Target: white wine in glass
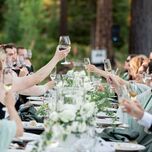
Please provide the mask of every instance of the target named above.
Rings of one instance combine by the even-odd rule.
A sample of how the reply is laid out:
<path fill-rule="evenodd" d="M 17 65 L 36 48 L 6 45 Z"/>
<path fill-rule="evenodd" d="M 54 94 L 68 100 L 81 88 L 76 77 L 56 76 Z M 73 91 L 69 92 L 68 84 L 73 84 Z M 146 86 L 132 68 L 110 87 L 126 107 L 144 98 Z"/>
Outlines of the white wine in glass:
<path fill-rule="evenodd" d="M 69 36 L 60 36 L 59 41 L 59 51 L 65 50 L 69 48 L 70 48 L 71 44 L 71 42 Z M 60 63 L 63 64 L 69 64 L 71 63 L 67 61 L 65 56 L 65 61 Z"/>
<path fill-rule="evenodd" d="M 112 68 L 111 63 L 109 59 L 105 59 L 104 62 L 104 70 L 108 72 L 112 72 Z"/>

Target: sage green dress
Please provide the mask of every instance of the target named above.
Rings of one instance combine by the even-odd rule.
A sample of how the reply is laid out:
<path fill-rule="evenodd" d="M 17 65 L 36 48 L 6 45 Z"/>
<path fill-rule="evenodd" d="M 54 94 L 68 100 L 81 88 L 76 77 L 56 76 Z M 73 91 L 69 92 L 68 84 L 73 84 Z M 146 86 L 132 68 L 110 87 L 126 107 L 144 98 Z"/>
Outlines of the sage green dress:
<path fill-rule="evenodd" d="M 139 132 L 140 135 L 139 136 L 137 139 L 137 141 L 138 143 L 143 145 L 147 147 L 146 148 L 145 152 L 152 152 L 152 134 L 149 134 L 146 132 L 144 127 L 139 125 L 138 122 L 131 117 L 129 115 L 125 114 L 125 123 L 129 124 L 130 128 L 135 130 Z M 131 86 L 133 87 L 131 88 L 135 88 L 134 89 L 138 95 L 136 97 L 137 99 L 145 110 L 146 111 L 152 114 L 152 93 L 151 88 L 145 85 L 141 84 L 135 84 Z M 119 110 L 119 115 L 123 114 L 120 111 Z"/>
<path fill-rule="evenodd" d="M 4 120 L 0 120 L 0 152 L 7 152 L 9 146 L 13 138 L 15 137 L 16 133 L 16 123 L 13 121 L 11 121 L 3 119 Z"/>

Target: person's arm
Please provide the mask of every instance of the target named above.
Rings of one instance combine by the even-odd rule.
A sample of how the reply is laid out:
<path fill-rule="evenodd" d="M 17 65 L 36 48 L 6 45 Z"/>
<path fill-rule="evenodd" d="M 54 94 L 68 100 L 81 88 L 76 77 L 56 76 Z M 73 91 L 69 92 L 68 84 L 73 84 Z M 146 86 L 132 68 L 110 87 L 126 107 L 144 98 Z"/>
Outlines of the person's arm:
<path fill-rule="evenodd" d="M 118 76 L 111 73 L 98 68 L 95 66 L 91 64 L 90 64 L 86 66 L 87 71 L 95 73 L 105 78 L 106 79 L 110 77 L 116 82 L 120 84 L 120 85 L 124 85 L 129 83 Z"/>
<path fill-rule="evenodd" d="M 37 96 L 43 95 L 45 92 L 53 87 L 55 83 L 54 81 L 50 81 L 45 84 L 43 85 L 35 85 L 27 89 L 19 91 L 18 93 L 22 95 Z"/>
<path fill-rule="evenodd" d="M 70 48 L 66 50 L 60 51 L 58 49 L 58 47 L 54 56 L 49 62 L 49 63 L 44 66 L 39 70 L 35 73 L 34 73 L 31 75 L 30 75 L 23 77 L 16 77 L 13 81 L 12 90 L 17 92 L 18 91 L 26 89 L 33 86 L 33 85 L 38 84 L 45 79 L 56 65 L 57 63 L 68 55 L 69 51 Z"/>
<path fill-rule="evenodd" d="M 22 122 L 16 110 L 15 109 L 14 105 L 15 103 L 15 99 L 12 93 L 13 92 L 7 92 L 5 98 L 5 104 L 7 108 L 10 118 L 10 120 L 16 121 L 15 122 L 17 127 L 15 128 L 17 128 L 16 131 L 16 137 L 21 136 L 22 136 L 24 131 Z"/>
<path fill-rule="evenodd" d="M 150 113 L 146 112 L 145 111 L 143 115 L 138 121 L 138 123 L 143 126 L 147 128 L 148 129 L 151 127 L 152 123 L 152 115 Z M 152 130 L 151 131 L 152 133 Z"/>

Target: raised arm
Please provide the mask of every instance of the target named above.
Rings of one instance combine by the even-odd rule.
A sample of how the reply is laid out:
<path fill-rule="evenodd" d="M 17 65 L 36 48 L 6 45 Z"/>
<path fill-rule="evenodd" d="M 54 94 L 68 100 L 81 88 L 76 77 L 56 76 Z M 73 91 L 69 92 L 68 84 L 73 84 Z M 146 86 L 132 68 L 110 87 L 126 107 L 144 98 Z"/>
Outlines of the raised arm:
<path fill-rule="evenodd" d="M 128 84 L 129 83 L 118 76 L 113 74 L 109 72 L 103 71 L 105 70 L 100 69 L 95 66 L 91 64 L 86 66 L 87 71 L 98 74 L 99 75 L 105 78 L 106 79 L 110 77 L 114 78 L 112 79 L 114 80 L 118 83 L 122 85 L 124 84 Z"/>
<path fill-rule="evenodd" d="M 56 65 L 57 63 L 68 55 L 69 51 L 70 48 L 66 50 L 60 51 L 58 50 L 58 46 L 56 52 L 54 56 L 49 62 L 50 63 L 48 63 L 35 73 L 34 74 L 23 77 L 16 77 L 13 81 L 13 83 L 12 90 L 16 92 L 17 90 L 17 92 L 28 88 L 34 86 L 32 85 L 38 84 L 45 79 Z"/>
<path fill-rule="evenodd" d="M 18 93 L 24 95 L 35 96 L 39 96 L 44 94 L 45 92 L 53 87 L 55 83 L 54 81 L 50 81 L 45 84 L 43 85 L 35 85 L 27 89 L 19 91 Z"/>
<path fill-rule="evenodd" d="M 15 99 L 12 93 L 13 92 L 7 92 L 5 98 L 5 104 L 7 108 L 10 118 L 10 120 L 11 120 L 15 121 L 16 125 L 16 129 L 17 127 L 16 132 L 16 137 L 21 136 L 23 135 L 24 129 L 23 131 L 23 126 L 20 118 L 16 110 L 15 109 L 14 105 L 15 103 Z"/>

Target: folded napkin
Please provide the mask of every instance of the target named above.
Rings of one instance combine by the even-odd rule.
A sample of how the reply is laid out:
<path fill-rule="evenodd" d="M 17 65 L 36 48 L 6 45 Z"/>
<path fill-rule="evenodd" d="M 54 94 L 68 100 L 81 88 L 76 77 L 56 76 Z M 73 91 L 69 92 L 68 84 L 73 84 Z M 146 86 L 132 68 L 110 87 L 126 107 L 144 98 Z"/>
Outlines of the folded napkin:
<path fill-rule="evenodd" d="M 137 139 L 138 135 L 139 137 L 139 132 L 136 131 L 128 128 L 127 129 L 115 128 L 105 128 L 102 133 L 98 134 L 101 138 L 107 141 L 120 141 L 125 142 Z"/>
<path fill-rule="evenodd" d="M 43 123 L 44 118 L 37 116 L 37 112 L 33 105 L 28 105 L 30 106 L 25 106 L 20 108 L 18 112 L 19 112 L 19 116 L 20 116 L 22 121 L 26 121 L 35 120 L 38 122 Z"/>

